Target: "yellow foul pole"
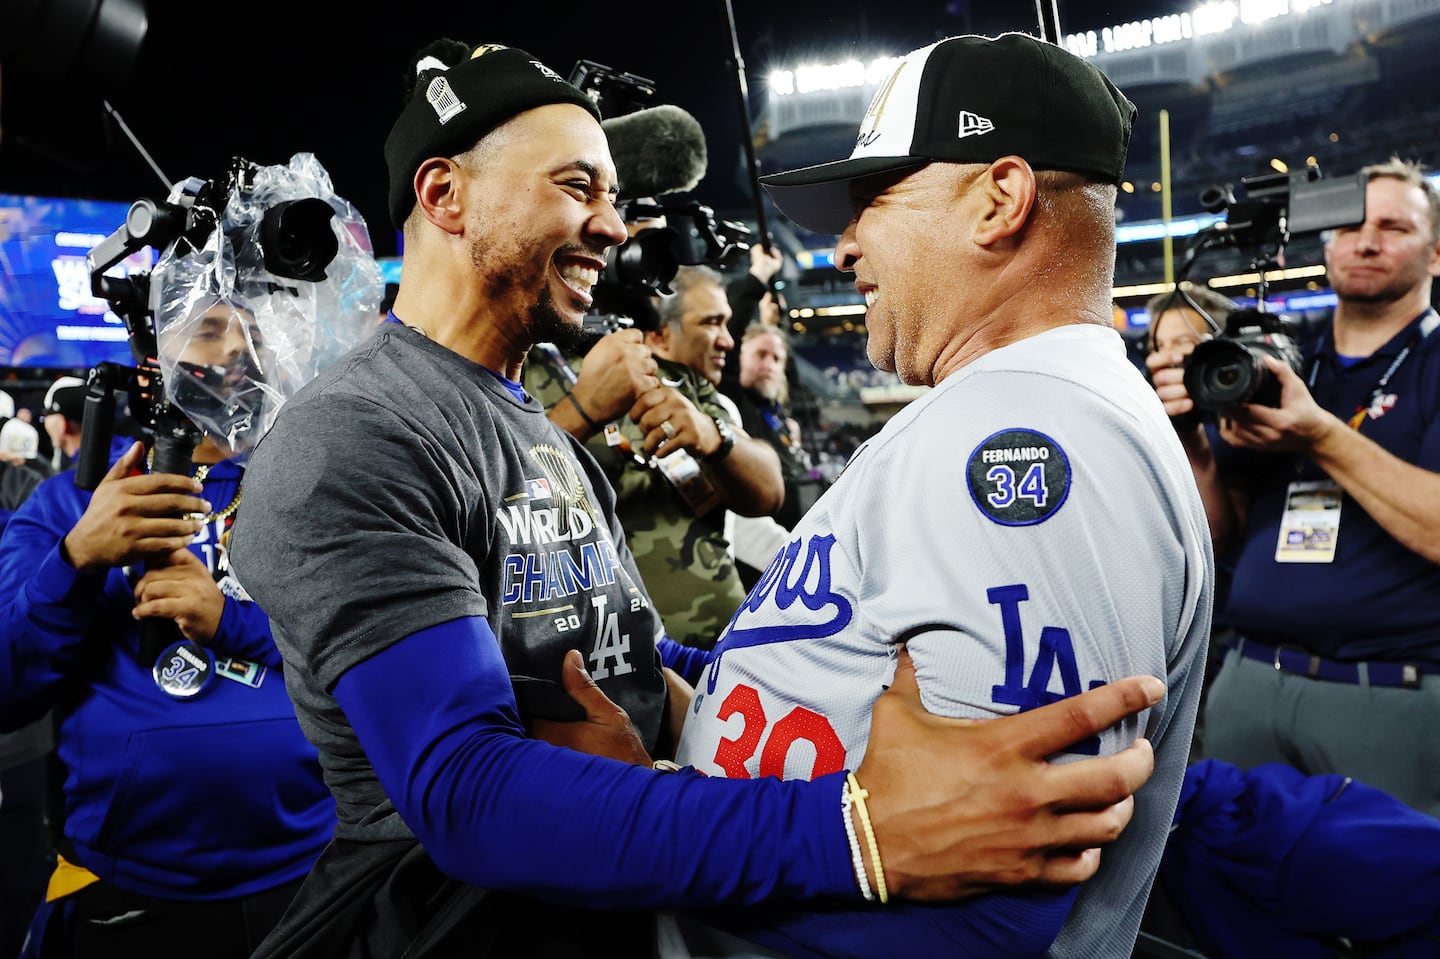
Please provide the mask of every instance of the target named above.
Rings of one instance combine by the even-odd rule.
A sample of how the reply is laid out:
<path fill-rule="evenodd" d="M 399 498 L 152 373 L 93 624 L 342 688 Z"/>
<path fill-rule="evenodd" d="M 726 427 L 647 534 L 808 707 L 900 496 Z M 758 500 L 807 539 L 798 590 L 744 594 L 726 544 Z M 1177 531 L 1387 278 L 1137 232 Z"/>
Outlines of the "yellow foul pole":
<path fill-rule="evenodd" d="M 1172 211 L 1171 206 L 1171 184 L 1169 118 L 1168 110 L 1162 109 L 1159 113 L 1159 139 L 1161 170 L 1161 192 L 1162 208 L 1164 280 L 1167 285 L 1175 283 L 1173 256 L 1173 244 L 1170 228 Z"/>

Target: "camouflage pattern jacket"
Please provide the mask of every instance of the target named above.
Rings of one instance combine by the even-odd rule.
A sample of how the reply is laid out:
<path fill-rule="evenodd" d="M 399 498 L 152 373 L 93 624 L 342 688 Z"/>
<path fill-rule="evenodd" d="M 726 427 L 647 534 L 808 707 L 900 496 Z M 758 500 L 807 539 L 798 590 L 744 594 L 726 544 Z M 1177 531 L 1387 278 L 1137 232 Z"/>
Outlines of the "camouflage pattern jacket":
<path fill-rule="evenodd" d="M 708 650 L 746 596 L 724 528 L 726 511 L 722 505 L 697 516 L 667 477 L 652 463 L 642 464 L 630 450 L 641 448 L 643 438 L 638 426 L 627 417 L 616 422 L 618 433 L 610 429 L 591 438 L 587 444 L 617 491 L 617 513 L 644 582 L 672 640 Z M 562 356 L 546 343 L 532 349 L 522 374 L 523 387 L 548 409 L 564 399 L 583 363 L 582 358 Z M 656 357 L 662 382 L 677 389 L 707 416 L 719 417 L 736 426 L 735 418 L 716 399 L 716 387 L 689 367 Z"/>

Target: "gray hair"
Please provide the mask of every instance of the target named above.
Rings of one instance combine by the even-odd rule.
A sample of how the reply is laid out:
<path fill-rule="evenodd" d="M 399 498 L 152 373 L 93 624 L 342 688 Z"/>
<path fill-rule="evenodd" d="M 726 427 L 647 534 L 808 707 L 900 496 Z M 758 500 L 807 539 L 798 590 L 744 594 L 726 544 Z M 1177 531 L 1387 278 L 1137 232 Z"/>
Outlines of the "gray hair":
<path fill-rule="evenodd" d="M 724 289 L 724 278 L 718 271 L 710 267 L 701 265 L 680 265 L 670 285 L 674 291 L 673 295 L 657 297 L 657 308 L 662 326 L 669 325 L 678 330 L 681 325 L 683 311 L 683 302 L 690 290 L 708 284 L 714 285 Z"/>

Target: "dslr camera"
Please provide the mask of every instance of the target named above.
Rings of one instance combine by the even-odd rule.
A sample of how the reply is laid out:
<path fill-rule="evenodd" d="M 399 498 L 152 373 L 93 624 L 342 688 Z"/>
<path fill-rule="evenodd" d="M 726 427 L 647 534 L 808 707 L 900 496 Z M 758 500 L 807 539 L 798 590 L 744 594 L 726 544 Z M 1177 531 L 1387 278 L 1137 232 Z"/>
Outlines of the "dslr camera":
<path fill-rule="evenodd" d="M 1246 403 L 1278 407 L 1280 399 L 1280 383 L 1265 365 L 1263 357 L 1270 356 L 1285 362 L 1299 374 L 1303 361 L 1299 347 L 1293 337 L 1294 324 L 1287 316 L 1240 308 L 1228 315 L 1223 333 L 1196 346 L 1185 365 L 1184 384 L 1196 408 L 1213 414 Z"/>

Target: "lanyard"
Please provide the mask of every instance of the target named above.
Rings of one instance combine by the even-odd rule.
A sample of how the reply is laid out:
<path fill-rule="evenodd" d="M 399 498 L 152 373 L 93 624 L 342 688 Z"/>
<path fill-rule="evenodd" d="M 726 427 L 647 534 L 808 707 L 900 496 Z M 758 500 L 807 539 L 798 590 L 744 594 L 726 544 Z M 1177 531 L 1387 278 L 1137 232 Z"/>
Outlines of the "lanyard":
<path fill-rule="evenodd" d="M 1383 396 L 1385 388 L 1414 349 L 1440 325 L 1440 317 L 1433 308 L 1428 308 L 1406 344 L 1380 378 L 1372 391 L 1368 402 L 1358 407 L 1355 413 L 1348 422 L 1352 429 L 1359 430 L 1367 411 Z M 1313 361 L 1307 381 L 1309 388 L 1313 391 L 1319 368 L 1321 358 L 1318 354 Z"/>

